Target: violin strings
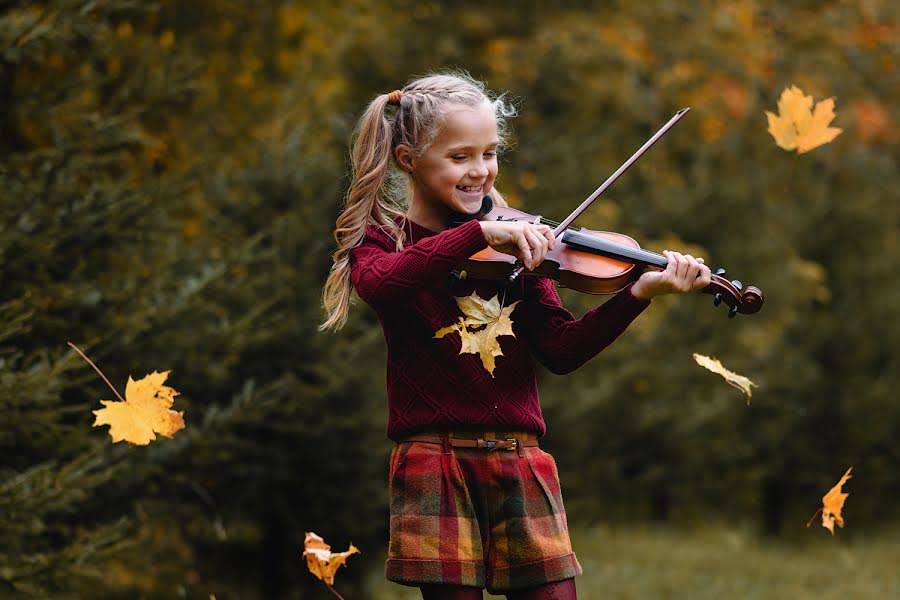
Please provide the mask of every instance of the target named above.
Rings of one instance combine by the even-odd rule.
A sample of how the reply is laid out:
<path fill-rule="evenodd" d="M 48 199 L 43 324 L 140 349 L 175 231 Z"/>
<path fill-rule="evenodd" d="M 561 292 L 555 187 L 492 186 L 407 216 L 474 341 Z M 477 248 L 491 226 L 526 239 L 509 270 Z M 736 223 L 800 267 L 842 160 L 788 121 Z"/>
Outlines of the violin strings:
<path fill-rule="evenodd" d="M 560 223 L 541 217 L 540 220 L 540 224 L 544 224 L 550 226 L 555 229 Z M 514 217 L 509 220 L 529 220 L 534 217 L 524 216 L 522 217 Z"/>

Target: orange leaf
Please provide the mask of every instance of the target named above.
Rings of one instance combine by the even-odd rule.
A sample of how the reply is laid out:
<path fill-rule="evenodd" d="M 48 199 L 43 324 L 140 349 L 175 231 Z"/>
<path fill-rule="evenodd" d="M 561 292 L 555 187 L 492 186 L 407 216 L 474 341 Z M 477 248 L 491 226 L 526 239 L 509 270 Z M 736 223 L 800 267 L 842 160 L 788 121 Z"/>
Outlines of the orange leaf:
<path fill-rule="evenodd" d="M 818 102 L 813 110 L 813 97 L 805 95 L 800 88 L 793 85 L 783 91 L 778 102 L 779 115 L 765 111 L 768 122 L 768 130 L 775 140 L 778 146 L 788 151 L 796 149 L 798 154 L 807 152 L 819 146 L 830 142 L 843 131 L 839 128 L 827 127 L 835 117 L 834 108 L 834 100 L 831 98 Z"/>
<path fill-rule="evenodd" d="M 132 444 L 145 445 L 156 438 L 154 432 L 170 438 L 179 430 L 184 428 L 183 412 L 170 411 L 174 395 L 180 395 L 173 388 L 162 385 L 171 371 L 155 372 L 135 382 L 129 375 L 124 402 L 101 400 L 105 408 L 91 411 L 97 416 L 93 426 L 110 425 L 110 434 L 114 443 L 125 440 Z"/>
<path fill-rule="evenodd" d="M 325 544 L 323 538 L 312 532 L 306 532 L 303 555 L 306 559 L 309 571 L 318 578 L 329 585 L 333 585 L 335 574 L 339 567 L 344 564 L 347 558 L 352 554 L 361 552 L 351 543 L 347 551 L 339 553 L 331 553 L 329 545 Z"/>
<path fill-rule="evenodd" d="M 844 503 L 849 494 L 842 492 L 842 486 L 851 476 L 852 467 L 850 467 L 836 485 L 823 497 L 822 520 L 822 526 L 828 529 L 834 536 L 834 524 L 836 523 L 843 528 L 843 519 L 841 515 L 841 511 Z M 811 525 L 812 519 L 807 525 Z"/>

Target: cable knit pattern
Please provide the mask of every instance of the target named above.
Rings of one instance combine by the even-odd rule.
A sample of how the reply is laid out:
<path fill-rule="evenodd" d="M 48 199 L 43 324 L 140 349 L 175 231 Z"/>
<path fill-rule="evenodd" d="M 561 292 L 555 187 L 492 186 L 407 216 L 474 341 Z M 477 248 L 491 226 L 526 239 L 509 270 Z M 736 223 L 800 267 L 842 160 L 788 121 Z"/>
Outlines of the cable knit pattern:
<path fill-rule="evenodd" d="M 542 436 L 546 430 L 540 407 L 532 356 L 554 373 L 567 373 L 579 367 L 615 340 L 650 302 L 635 298 L 628 287 L 578 320 L 563 306 L 551 280 L 523 275 L 513 283 L 457 279 L 451 272 L 462 261 L 488 245 L 477 220 L 437 234 L 408 220 L 402 223 L 411 237 L 400 253 L 385 229 L 370 224 L 362 244 L 352 250 L 351 280 L 360 297 L 374 308 L 382 325 L 387 347 L 388 437 L 394 438 L 422 431 L 459 430 L 507 430 L 530 431 Z M 461 343 L 458 333 L 435 340 L 434 332 L 459 320 L 461 314 L 454 297 L 475 293 L 487 300 L 499 294 L 505 306 L 522 299 L 512 314 L 514 336 L 498 337 L 503 355 L 497 357 L 493 378 L 476 354 L 459 354 Z"/>

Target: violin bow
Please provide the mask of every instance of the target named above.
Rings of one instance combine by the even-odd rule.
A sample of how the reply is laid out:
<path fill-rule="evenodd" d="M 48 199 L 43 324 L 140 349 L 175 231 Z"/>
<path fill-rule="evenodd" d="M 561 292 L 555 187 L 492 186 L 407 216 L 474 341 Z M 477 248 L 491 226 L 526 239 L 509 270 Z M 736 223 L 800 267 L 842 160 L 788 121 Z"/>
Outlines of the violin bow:
<path fill-rule="evenodd" d="M 579 206 L 557 226 L 553 233 L 556 238 L 568 228 L 570 224 L 588 208 L 595 199 L 599 196 L 647 150 L 690 110 L 688 106 L 677 111 L 671 119 L 666 123 L 649 139 Z M 510 282 L 516 279 L 524 269 L 520 264 L 509 277 Z"/>

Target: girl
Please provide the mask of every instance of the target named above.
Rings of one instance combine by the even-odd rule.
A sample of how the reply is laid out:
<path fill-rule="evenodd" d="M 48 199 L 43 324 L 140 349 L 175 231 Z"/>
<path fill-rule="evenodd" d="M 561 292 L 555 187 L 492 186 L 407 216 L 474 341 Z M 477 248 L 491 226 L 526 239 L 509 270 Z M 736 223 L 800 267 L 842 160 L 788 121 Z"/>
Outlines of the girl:
<path fill-rule="evenodd" d="M 574 577 L 582 572 L 571 547 L 555 461 L 537 445 L 546 428 L 540 410 L 532 356 L 554 373 L 567 373 L 579 367 L 618 337 L 654 296 L 703 288 L 711 277 L 702 259 L 667 251 L 668 265 L 664 271 L 649 272 L 579 320 L 564 308 L 551 280 L 523 275 L 511 283 L 460 279 L 453 271 L 463 260 L 488 246 L 516 257 L 528 270 L 538 266 L 556 242 L 549 226 L 517 222 L 471 220 L 451 229 L 452 215 L 478 213 L 486 193 L 503 202 L 493 185 L 498 172 L 497 154 L 503 143 L 505 120 L 515 112 L 501 97 L 491 99 L 482 84 L 462 74 L 424 77 L 372 101 L 359 122 L 352 153 L 353 175 L 344 210 L 336 222 L 334 264 L 322 294 L 328 317 L 320 329 L 339 329 L 346 321 L 352 289 L 378 313 L 387 345 L 388 437 L 395 442 L 390 461 L 390 538 L 386 572 L 388 580 L 420 588 L 424 600 L 480 600 L 483 588 L 513 600 L 576 599 Z M 486 328 L 467 327 L 464 319 L 487 324 Z"/>

